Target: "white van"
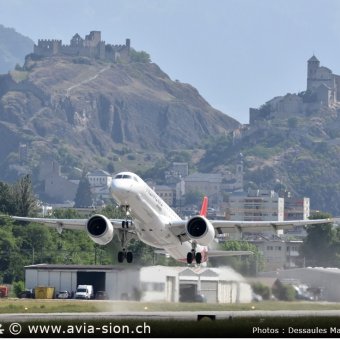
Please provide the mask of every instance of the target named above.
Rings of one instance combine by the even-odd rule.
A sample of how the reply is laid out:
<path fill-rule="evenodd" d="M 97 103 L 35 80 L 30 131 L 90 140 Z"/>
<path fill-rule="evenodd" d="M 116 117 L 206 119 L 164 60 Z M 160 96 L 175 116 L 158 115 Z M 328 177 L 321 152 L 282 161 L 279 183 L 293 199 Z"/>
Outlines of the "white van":
<path fill-rule="evenodd" d="M 92 299 L 94 295 L 93 288 L 93 286 L 91 285 L 78 285 L 75 295 L 75 298 L 78 299 Z"/>

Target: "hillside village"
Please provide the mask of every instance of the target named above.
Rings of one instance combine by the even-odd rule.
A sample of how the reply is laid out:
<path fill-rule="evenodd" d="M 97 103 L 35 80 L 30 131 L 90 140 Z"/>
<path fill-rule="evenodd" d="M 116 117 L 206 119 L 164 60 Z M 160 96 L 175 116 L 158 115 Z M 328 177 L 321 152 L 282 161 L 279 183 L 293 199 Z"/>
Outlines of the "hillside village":
<path fill-rule="evenodd" d="M 235 172 L 213 173 L 189 173 L 189 164 L 184 162 L 174 162 L 171 167 L 164 173 L 164 183 L 158 185 L 149 178 L 148 183 L 168 205 L 176 209 L 181 216 L 189 216 L 195 214 L 199 208 L 199 201 L 194 199 L 190 203 L 189 196 L 201 197 L 206 194 L 209 198 L 210 218 L 223 218 L 233 220 L 284 220 L 307 219 L 311 213 L 310 206 L 310 199 L 306 197 L 295 197 L 287 190 L 276 192 L 272 189 L 244 191 L 244 180 L 243 155 L 240 153 Z M 250 126 L 276 115 L 287 116 L 306 114 L 324 107 L 335 109 L 340 108 L 340 102 L 336 99 L 340 97 L 340 76 L 335 75 L 327 67 L 320 67 L 320 61 L 314 56 L 308 60 L 307 90 L 299 94 L 289 94 L 285 96 L 275 98 L 265 104 L 265 108 L 255 109 L 250 108 L 250 125 L 245 125 L 233 131 L 233 140 L 237 141 L 245 136 Z M 280 235 L 268 234 L 259 235 L 253 234 L 243 235 L 243 238 L 257 245 L 266 258 L 266 270 L 273 270 L 284 267 L 293 268 L 300 265 L 298 248 L 306 234 L 304 228 L 298 228 Z M 60 166 L 56 161 L 45 161 L 40 165 L 38 179 L 44 183 L 43 197 L 48 197 L 59 206 L 68 202 L 68 206 L 73 206 L 73 201 L 80 181 L 69 180 L 61 175 Z M 104 205 L 110 202 L 110 188 L 113 174 L 101 169 L 95 169 L 85 174 L 91 188 L 93 206 Z"/>

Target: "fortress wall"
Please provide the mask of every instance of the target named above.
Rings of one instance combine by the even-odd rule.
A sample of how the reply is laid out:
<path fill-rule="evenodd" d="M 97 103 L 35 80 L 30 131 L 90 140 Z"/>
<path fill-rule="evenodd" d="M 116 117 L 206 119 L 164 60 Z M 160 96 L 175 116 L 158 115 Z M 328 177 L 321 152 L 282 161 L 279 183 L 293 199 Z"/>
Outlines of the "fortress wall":
<path fill-rule="evenodd" d="M 43 57 L 47 57 L 58 54 L 70 56 L 82 56 L 102 60 L 106 59 L 114 62 L 120 59 L 128 60 L 130 49 L 130 39 L 126 39 L 126 45 L 110 45 L 101 40 L 101 31 L 91 31 L 89 35 L 86 36 L 84 41 L 77 33 L 71 40 L 71 45 L 62 45 L 62 40 L 47 40 L 39 39 L 37 45 L 34 45 L 34 53 Z"/>

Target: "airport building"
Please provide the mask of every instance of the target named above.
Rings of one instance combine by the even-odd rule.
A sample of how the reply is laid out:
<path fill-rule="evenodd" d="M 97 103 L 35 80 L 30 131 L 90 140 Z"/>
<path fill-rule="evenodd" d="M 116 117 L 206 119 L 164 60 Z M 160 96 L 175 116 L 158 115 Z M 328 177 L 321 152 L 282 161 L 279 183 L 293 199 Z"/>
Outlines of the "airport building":
<path fill-rule="evenodd" d="M 177 302 L 182 301 L 199 301 L 203 300 L 209 303 L 229 303 L 250 302 L 252 298 L 251 287 L 242 276 L 229 267 L 220 268 L 190 267 L 169 267 L 163 266 L 133 267 L 97 265 L 60 265 L 38 264 L 25 267 L 25 284 L 27 289 L 32 289 L 36 287 L 54 287 L 56 292 L 66 290 L 75 292 L 78 284 L 93 285 L 95 294 L 98 291 L 105 291 L 110 300 L 139 300 L 148 302 L 157 301 Z"/>
<path fill-rule="evenodd" d="M 229 197 L 229 204 L 227 214 L 230 220 L 243 221 L 262 221 L 271 220 L 284 221 L 284 199 L 280 197 L 272 190 L 249 190 L 247 194 L 242 193 L 244 192 L 235 193 Z"/>

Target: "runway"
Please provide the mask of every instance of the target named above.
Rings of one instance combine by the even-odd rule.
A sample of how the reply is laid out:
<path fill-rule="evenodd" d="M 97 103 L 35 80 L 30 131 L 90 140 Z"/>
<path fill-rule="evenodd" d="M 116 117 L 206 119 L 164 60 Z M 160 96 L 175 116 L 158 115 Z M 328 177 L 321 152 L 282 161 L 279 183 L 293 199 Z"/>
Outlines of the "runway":
<path fill-rule="evenodd" d="M 284 310 L 276 311 L 253 310 L 249 311 L 193 311 L 165 312 L 95 312 L 73 313 L 24 313 L 0 314 L 0 321 L 4 322 L 40 320 L 79 320 L 83 321 L 92 320 L 120 320 L 124 319 L 129 320 L 179 320 L 196 321 L 204 317 L 216 320 L 239 318 L 260 317 L 340 317 L 340 310 Z"/>

